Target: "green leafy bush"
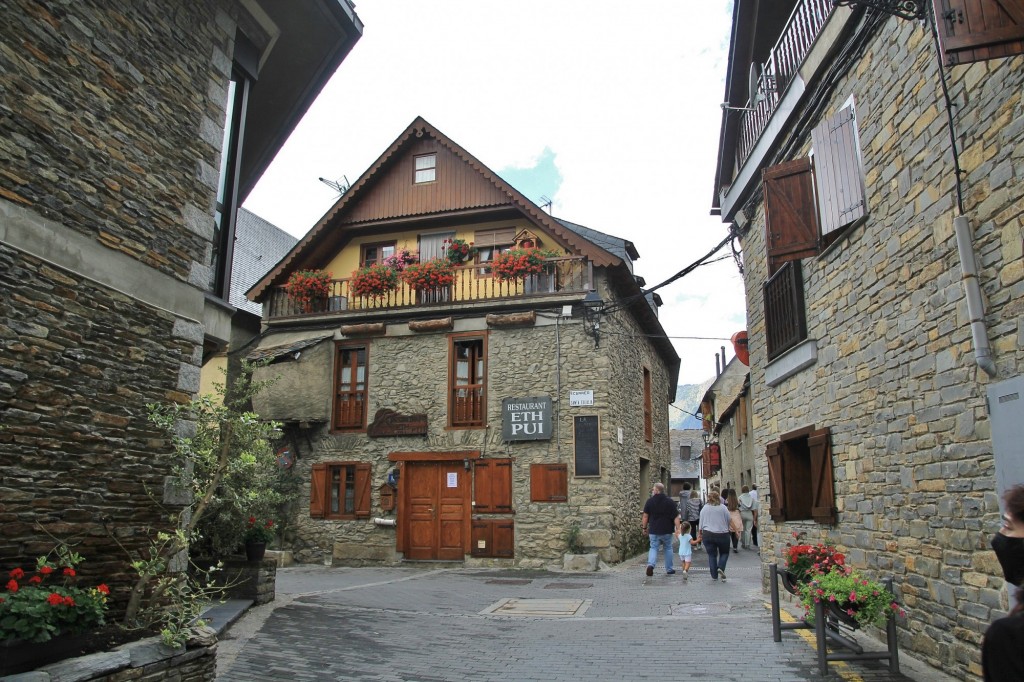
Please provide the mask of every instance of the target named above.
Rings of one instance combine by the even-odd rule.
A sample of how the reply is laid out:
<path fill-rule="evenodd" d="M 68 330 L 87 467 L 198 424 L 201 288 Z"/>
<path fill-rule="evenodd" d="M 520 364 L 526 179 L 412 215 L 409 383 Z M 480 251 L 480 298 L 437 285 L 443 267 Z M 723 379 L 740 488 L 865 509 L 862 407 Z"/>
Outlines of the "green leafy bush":
<path fill-rule="evenodd" d="M 899 614 L 902 618 L 906 614 L 898 605 L 894 594 L 878 581 L 871 580 L 850 568 L 837 567 L 828 572 L 815 575 L 808 581 L 800 585 L 801 598 L 805 611 L 805 618 L 809 623 L 814 621 L 814 604 L 819 601 L 828 603 L 842 611 L 862 626 L 871 625 L 882 626 L 887 616 L 891 613 Z"/>

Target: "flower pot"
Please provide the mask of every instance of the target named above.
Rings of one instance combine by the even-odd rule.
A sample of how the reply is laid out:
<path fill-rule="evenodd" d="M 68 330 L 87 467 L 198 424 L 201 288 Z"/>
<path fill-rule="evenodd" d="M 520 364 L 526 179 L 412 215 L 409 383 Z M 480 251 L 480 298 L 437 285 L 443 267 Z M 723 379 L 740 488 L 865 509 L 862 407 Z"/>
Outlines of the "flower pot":
<path fill-rule="evenodd" d="M 800 595 L 799 588 L 800 584 L 788 570 L 780 569 L 779 574 L 783 585 L 788 593 L 799 596 Z"/>
<path fill-rule="evenodd" d="M 245 546 L 246 557 L 248 561 L 253 562 L 261 561 L 265 555 L 266 547 L 266 543 L 247 542 Z"/>
<path fill-rule="evenodd" d="M 827 616 L 833 618 L 841 624 L 853 630 L 858 629 L 860 626 L 855 617 L 847 613 L 846 609 L 849 608 L 849 605 L 842 605 L 837 602 L 825 601 Z"/>

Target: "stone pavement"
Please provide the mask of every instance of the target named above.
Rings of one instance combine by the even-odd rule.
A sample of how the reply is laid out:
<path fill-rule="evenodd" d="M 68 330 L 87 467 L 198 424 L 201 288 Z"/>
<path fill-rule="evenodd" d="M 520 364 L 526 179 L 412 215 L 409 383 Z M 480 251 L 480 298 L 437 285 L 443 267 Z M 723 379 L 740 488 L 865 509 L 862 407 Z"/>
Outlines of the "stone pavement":
<path fill-rule="evenodd" d="M 218 679 L 225 682 L 267 680 L 352 680 L 436 682 L 470 680 L 546 681 L 557 680 L 693 680 L 738 681 L 791 680 L 938 681 L 953 680 L 899 652 L 902 674 L 890 674 L 884 661 L 831 663 L 828 677 L 818 676 L 812 631 L 784 631 L 782 643 L 773 642 L 768 597 L 760 591 L 758 555 L 744 550 L 730 556 L 725 583 L 711 581 L 704 552 L 697 552 L 688 582 L 679 573 L 668 577 L 659 563 L 653 578 L 644 576 L 645 556 L 593 573 L 451 567 L 351 568 L 300 566 L 278 570 L 276 601 L 249 610 L 224 633 L 218 648 Z M 865 649 L 884 649 L 880 643 L 857 634 Z"/>

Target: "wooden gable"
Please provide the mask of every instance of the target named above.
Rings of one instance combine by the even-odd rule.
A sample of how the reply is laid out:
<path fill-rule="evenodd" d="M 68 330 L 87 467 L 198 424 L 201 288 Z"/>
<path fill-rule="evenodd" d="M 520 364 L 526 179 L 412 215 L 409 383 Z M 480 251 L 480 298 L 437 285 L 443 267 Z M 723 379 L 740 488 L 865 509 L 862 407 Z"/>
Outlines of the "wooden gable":
<path fill-rule="evenodd" d="M 512 203 L 511 197 L 452 151 L 430 136 L 425 135 L 405 146 L 376 177 L 373 183 L 364 188 L 359 200 L 340 216 L 340 224 L 359 223 L 410 216 L 466 209 L 507 205 Z M 414 182 L 414 160 L 425 154 L 436 154 L 435 180 L 418 184 Z"/>

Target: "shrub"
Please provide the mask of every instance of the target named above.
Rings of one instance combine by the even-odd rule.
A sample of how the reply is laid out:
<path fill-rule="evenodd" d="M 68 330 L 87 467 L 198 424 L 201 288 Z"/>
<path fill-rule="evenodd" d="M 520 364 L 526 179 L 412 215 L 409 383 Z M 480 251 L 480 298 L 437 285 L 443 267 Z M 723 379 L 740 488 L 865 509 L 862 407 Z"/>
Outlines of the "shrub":
<path fill-rule="evenodd" d="M 801 599 L 805 610 L 805 619 L 812 623 L 814 618 L 814 604 L 819 601 L 827 602 L 842 611 L 862 626 L 871 625 L 881 626 L 890 613 L 905 616 L 905 612 L 896 602 L 895 595 L 879 582 L 868 579 L 850 568 L 837 567 L 825 573 L 814 575 L 811 579 L 800 586 Z"/>

